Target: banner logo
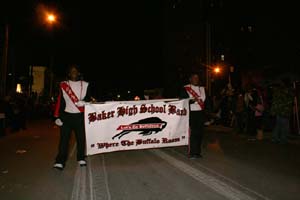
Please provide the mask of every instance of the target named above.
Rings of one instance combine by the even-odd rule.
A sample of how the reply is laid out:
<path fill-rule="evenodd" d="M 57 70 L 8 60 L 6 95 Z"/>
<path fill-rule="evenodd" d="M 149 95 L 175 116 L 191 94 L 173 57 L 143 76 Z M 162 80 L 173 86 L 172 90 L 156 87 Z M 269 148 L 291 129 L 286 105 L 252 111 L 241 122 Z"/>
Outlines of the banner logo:
<path fill-rule="evenodd" d="M 117 130 L 121 130 L 123 131 L 119 133 L 112 137 L 112 139 L 116 139 L 114 138 L 118 137 L 118 139 L 132 132 L 140 132 L 139 134 L 143 135 L 141 136 L 146 136 L 150 135 L 154 133 L 155 134 L 161 131 L 167 126 L 167 122 L 161 120 L 160 118 L 156 117 L 152 117 L 144 119 L 135 122 L 128 125 L 120 125 L 117 129 Z"/>

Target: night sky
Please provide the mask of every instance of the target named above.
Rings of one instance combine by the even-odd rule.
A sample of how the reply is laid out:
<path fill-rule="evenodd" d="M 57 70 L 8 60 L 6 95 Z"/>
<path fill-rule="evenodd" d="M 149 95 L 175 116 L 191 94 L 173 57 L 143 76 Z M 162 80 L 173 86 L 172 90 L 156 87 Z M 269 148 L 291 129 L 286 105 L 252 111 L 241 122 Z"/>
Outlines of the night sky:
<path fill-rule="evenodd" d="M 100 6 L 94 2 L 58 0 L 51 1 L 23 0 L 25 1 L 12 0 L 0 2 L 1 30 L 3 34 L 3 25 L 6 21 L 10 26 L 9 65 L 14 67 L 17 74 L 25 71 L 29 65 L 49 65 L 51 55 L 53 56 L 54 72 L 61 77 L 68 63 L 79 63 L 86 79 L 96 85 L 99 89 L 132 88 L 142 88 L 160 87 L 164 85 L 166 74 L 164 70 L 164 52 L 167 48 L 165 40 L 172 28 L 184 31 L 184 27 L 188 24 L 199 24 L 197 6 L 201 0 L 161 0 L 99 1 Z M 261 63 L 297 66 L 298 59 L 300 54 L 300 45 L 298 21 L 299 17 L 295 5 L 279 3 L 272 1 L 254 1 L 224 1 L 224 9 L 219 15 L 217 10 L 207 10 L 207 12 L 225 19 L 224 38 L 229 36 L 243 24 L 253 24 L 256 32 L 255 39 L 257 43 L 257 56 Z M 52 29 L 47 28 L 39 18 L 38 10 L 42 5 L 56 10 L 60 17 L 60 24 Z M 0 36 L 0 42 L 3 43 L 3 36 Z M 213 0 L 210 2 L 223 2 L 219 0 Z"/>
<path fill-rule="evenodd" d="M 5 4 L 1 1 L 1 21 L 9 21 L 10 29 L 10 64 L 15 66 L 16 71 L 24 71 L 30 65 L 49 65 L 51 55 L 53 56 L 54 70 L 58 75 L 62 75 L 64 72 L 68 63 L 79 63 L 79 64 L 86 80 L 94 82 L 100 88 L 130 88 L 134 87 L 143 88 L 161 86 L 163 74 L 158 72 L 162 67 L 162 29 L 163 25 L 161 20 L 162 8 L 160 1 L 101 1 L 100 6 L 93 3 L 83 3 L 83 1 L 34 1 L 32 0 L 20 1 L 15 0 Z M 51 10 L 53 7 L 60 16 L 60 24 L 51 29 L 40 21 L 38 9 L 42 6 L 47 7 Z"/>

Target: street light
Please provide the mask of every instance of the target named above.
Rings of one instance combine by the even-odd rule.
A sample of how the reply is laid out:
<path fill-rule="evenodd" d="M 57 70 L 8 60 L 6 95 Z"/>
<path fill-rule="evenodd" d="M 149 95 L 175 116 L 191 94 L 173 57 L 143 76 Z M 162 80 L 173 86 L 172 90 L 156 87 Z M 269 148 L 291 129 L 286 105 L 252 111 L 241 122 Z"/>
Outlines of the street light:
<path fill-rule="evenodd" d="M 58 16 L 59 18 L 58 13 L 57 15 L 54 11 L 48 12 L 50 11 L 44 11 L 43 16 L 43 21 L 44 21 L 43 23 L 51 27 L 55 25 L 58 25 L 59 21 L 58 23 Z"/>
<path fill-rule="evenodd" d="M 55 15 L 50 13 L 50 14 L 47 15 L 46 21 L 50 24 L 52 24 L 56 22 L 56 16 Z"/>
<path fill-rule="evenodd" d="M 203 63 L 201 63 L 202 66 L 206 68 L 206 88 L 207 86 L 208 95 L 211 96 L 211 82 L 213 77 L 212 76 L 213 74 L 217 74 L 216 75 L 222 72 L 222 71 L 221 67 L 217 66 L 214 66 Z"/>
<path fill-rule="evenodd" d="M 57 8 L 57 7 L 51 5 L 47 5 L 42 3 L 39 3 L 36 7 L 36 13 L 37 19 L 38 19 L 40 24 L 47 25 L 59 25 L 60 17 L 61 14 Z"/>
<path fill-rule="evenodd" d="M 221 71 L 220 67 L 215 67 L 213 70 L 215 74 L 219 74 Z"/>
<path fill-rule="evenodd" d="M 47 25 L 50 30 L 50 39 L 53 40 L 53 29 L 52 31 L 53 26 L 58 26 L 59 24 L 59 17 L 58 12 L 53 9 L 49 10 L 49 8 L 43 7 L 44 6 L 40 7 L 40 11 L 43 17 L 43 23 Z M 53 86 L 53 81 L 54 77 L 53 70 L 53 48 L 51 48 L 50 62 L 49 65 L 50 75 L 50 83 L 49 94 L 50 98 L 52 96 Z"/>
<path fill-rule="evenodd" d="M 49 65 L 50 71 L 50 81 L 49 96 L 52 97 L 53 83 L 54 74 L 53 73 L 53 55 L 51 55 L 50 60 L 50 67 Z M 51 26 L 51 25 L 55 24 L 57 16 L 56 18 L 56 15 L 52 14 L 53 13 L 48 13 L 47 16 L 46 20 L 49 25 Z"/>

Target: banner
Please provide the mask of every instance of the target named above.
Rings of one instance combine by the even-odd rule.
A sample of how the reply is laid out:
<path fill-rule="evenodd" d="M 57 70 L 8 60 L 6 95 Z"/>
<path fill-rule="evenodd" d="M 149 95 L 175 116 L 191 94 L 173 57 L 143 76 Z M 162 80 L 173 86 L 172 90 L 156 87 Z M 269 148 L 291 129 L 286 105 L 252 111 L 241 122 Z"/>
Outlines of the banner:
<path fill-rule="evenodd" d="M 189 113 L 188 100 L 180 100 L 168 102 L 162 99 L 162 100 L 149 101 L 111 102 L 100 104 L 90 104 L 85 106 L 85 127 L 86 133 L 87 155 L 91 155 L 108 152 L 128 150 L 166 147 L 188 145 Z"/>

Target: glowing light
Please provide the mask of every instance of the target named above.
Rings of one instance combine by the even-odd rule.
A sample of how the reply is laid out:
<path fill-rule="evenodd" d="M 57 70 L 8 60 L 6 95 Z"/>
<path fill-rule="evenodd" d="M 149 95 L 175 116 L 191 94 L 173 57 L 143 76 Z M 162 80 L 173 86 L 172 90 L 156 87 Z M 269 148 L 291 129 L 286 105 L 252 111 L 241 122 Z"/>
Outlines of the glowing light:
<path fill-rule="evenodd" d="M 60 18 L 61 14 L 60 13 L 56 7 L 47 5 L 42 3 L 41 3 L 37 5 L 36 10 L 36 14 L 37 18 L 41 24 L 49 26 L 51 26 L 51 27 L 55 25 L 55 26 L 60 24 Z"/>
<path fill-rule="evenodd" d="M 22 93 L 22 91 L 21 84 L 17 84 L 16 92 L 18 93 Z"/>
<path fill-rule="evenodd" d="M 50 23 L 54 23 L 56 20 L 56 16 L 53 14 L 48 14 L 47 17 L 47 21 Z"/>
<path fill-rule="evenodd" d="M 221 72 L 221 69 L 219 67 L 215 67 L 217 68 L 214 68 L 214 73 L 218 73 L 217 74 Z"/>

